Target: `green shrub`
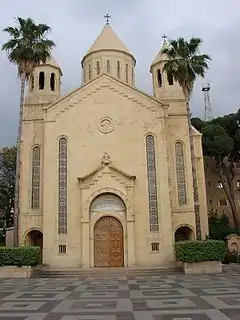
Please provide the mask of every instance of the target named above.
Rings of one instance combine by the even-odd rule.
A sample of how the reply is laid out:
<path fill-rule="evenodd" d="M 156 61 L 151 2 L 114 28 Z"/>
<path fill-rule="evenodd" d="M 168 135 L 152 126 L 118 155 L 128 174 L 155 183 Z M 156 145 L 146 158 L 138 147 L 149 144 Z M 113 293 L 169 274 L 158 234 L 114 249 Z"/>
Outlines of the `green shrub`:
<path fill-rule="evenodd" d="M 223 262 L 225 264 L 233 263 L 237 263 L 238 256 L 237 253 L 229 252 L 228 249 L 225 257 L 225 258 Z"/>
<path fill-rule="evenodd" d="M 30 247 L 0 247 L 0 266 L 19 266 L 17 267 L 26 266 L 35 266 L 39 263 L 40 259 L 40 248 L 38 247 L 32 247 L 28 246 Z"/>
<path fill-rule="evenodd" d="M 217 260 L 218 261 L 222 261 L 225 259 L 226 255 L 226 247 L 224 241 L 216 240 L 205 240 L 203 241 L 186 241 L 178 242 L 175 244 L 175 248 L 176 258 L 178 261 L 188 262 L 193 263 L 191 262 L 213 261 Z"/>

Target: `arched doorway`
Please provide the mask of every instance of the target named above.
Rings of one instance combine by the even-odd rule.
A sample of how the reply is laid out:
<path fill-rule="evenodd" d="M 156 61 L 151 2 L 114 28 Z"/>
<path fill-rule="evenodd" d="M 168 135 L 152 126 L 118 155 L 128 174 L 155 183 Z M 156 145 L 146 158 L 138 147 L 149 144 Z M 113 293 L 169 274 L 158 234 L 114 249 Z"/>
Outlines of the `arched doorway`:
<path fill-rule="evenodd" d="M 41 251 L 40 254 L 40 262 L 38 263 L 42 263 L 42 258 L 43 240 L 43 235 L 41 231 L 37 230 L 32 230 L 28 232 L 26 236 L 25 244 L 29 246 L 39 246 Z"/>
<path fill-rule="evenodd" d="M 182 226 L 178 228 L 175 232 L 175 242 L 191 240 L 194 240 L 194 234 L 192 230 L 193 229 L 191 229 L 187 226 Z"/>
<path fill-rule="evenodd" d="M 94 267 L 123 267 L 124 265 L 123 235 L 123 229 L 121 224 L 119 220 L 111 216 L 106 216 L 99 219 L 96 223 L 94 227 Z"/>

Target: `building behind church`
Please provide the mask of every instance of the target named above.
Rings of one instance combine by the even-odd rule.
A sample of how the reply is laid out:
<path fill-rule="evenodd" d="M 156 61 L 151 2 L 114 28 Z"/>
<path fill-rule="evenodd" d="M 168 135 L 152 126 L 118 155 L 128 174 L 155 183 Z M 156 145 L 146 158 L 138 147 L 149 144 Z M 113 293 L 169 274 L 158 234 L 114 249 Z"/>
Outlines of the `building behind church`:
<path fill-rule="evenodd" d="M 154 94 L 151 96 L 135 87 L 135 58 L 115 33 L 108 23 L 81 61 L 83 80 L 82 86 L 61 97 L 61 68 L 52 56 L 45 64 L 36 65 L 29 83 L 29 90 L 25 98 L 21 156 L 22 162 L 21 171 L 19 245 L 37 244 L 41 246 L 43 263 L 53 268 L 62 267 L 132 267 L 136 266 L 149 267 L 170 265 L 174 263 L 174 242 L 183 239 L 195 239 L 196 230 L 192 186 L 192 177 L 186 104 L 180 86 L 162 71 L 166 58 L 160 50 L 150 67 Z M 208 226 L 204 168 L 200 133 L 192 128 L 194 133 L 195 155 L 200 200 L 201 230 L 203 239 L 208 232 Z"/>

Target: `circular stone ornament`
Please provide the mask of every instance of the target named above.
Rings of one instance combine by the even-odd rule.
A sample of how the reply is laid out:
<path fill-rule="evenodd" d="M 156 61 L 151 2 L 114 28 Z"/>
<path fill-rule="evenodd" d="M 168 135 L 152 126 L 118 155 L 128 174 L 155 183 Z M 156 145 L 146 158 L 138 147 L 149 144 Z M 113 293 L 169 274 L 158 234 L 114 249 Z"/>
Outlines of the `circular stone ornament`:
<path fill-rule="evenodd" d="M 98 125 L 98 130 L 103 133 L 106 134 L 107 134 L 113 131 L 115 127 L 114 124 L 113 120 L 109 117 L 103 117 L 102 119 L 101 117 L 100 123 Z"/>

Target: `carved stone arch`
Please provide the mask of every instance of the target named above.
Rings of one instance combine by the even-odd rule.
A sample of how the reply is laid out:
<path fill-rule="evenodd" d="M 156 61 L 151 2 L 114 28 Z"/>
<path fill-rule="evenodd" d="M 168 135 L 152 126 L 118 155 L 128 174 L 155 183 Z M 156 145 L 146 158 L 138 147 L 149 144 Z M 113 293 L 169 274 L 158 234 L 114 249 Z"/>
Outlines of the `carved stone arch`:
<path fill-rule="evenodd" d="M 181 241 L 175 238 L 177 237 L 178 239 L 178 234 L 176 233 L 182 233 L 183 240 L 194 240 L 195 238 L 195 231 L 196 231 L 191 225 L 187 224 L 180 224 L 175 228 L 173 233 L 174 241 Z"/>
<path fill-rule="evenodd" d="M 110 193 L 114 194 L 120 198 L 123 202 L 125 204 L 126 212 L 129 211 L 129 202 L 126 196 L 119 190 L 114 188 L 109 188 L 110 187 L 106 188 L 102 188 L 97 190 L 92 193 L 88 199 L 87 198 L 85 210 L 87 210 L 89 213 L 90 215 L 90 210 L 92 201 L 98 196 L 105 193 Z"/>
<path fill-rule="evenodd" d="M 43 231 L 42 228 L 36 227 L 32 227 L 28 229 L 24 232 L 23 237 L 24 242 L 28 233 L 29 235 L 29 232 L 34 231 L 38 231 L 42 233 L 43 235 Z"/>
<path fill-rule="evenodd" d="M 126 206 L 124 202 L 121 197 L 120 197 L 114 193 L 106 192 L 108 193 L 103 193 L 99 195 L 94 198 L 90 205 L 90 211 L 91 213 L 98 212 L 102 212 L 102 211 L 115 213 L 116 212 L 125 212 L 126 210 Z"/>

